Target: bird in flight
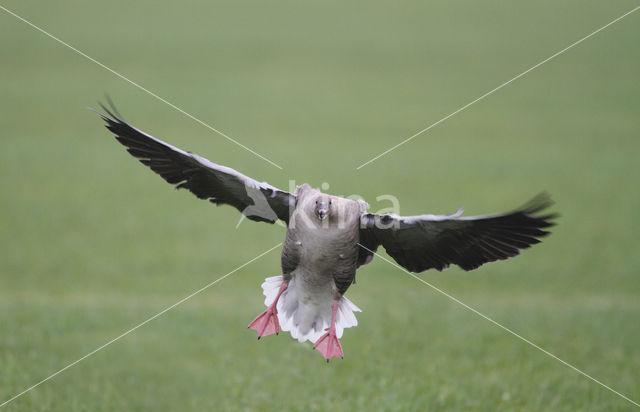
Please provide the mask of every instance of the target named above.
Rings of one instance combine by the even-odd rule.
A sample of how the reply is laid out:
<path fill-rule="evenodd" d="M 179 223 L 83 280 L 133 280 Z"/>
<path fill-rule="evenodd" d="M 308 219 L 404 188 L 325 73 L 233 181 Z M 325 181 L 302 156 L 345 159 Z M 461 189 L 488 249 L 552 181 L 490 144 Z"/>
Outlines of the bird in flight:
<path fill-rule="evenodd" d="M 454 215 L 430 215 L 404 216 L 369 213 L 367 202 L 325 194 L 307 184 L 299 185 L 293 194 L 265 183 L 261 183 L 230 168 L 216 164 L 195 154 L 181 150 L 147 134 L 126 122 L 113 106 L 110 110 L 101 105 L 106 114 L 98 113 L 119 142 L 124 145 L 129 153 L 175 187 L 187 189 L 200 199 L 205 199 L 217 205 L 225 204 L 233 206 L 251 220 L 272 223 L 280 220 L 288 226 L 281 256 L 281 275 L 266 278 L 262 285 L 266 309 L 248 325 L 258 333 L 258 338 L 286 331 L 301 342 L 309 340 L 327 361 L 335 357 L 343 358 L 343 350 L 340 342 L 344 329 L 358 325 L 355 314 L 361 310 L 343 295 L 355 280 L 356 269 L 371 262 L 380 244 L 399 265 L 410 271 L 418 273 L 432 268 L 441 271 L 454 264 L 468 271 L 490 262 L 516 256 L 520 250 L 540 242 L 556 215 L 539 213 L 553 204 L 547 194 L 541 193 L 521 207 L 508 213 L 481 216 L 463 217 L 461 209 Z"/>

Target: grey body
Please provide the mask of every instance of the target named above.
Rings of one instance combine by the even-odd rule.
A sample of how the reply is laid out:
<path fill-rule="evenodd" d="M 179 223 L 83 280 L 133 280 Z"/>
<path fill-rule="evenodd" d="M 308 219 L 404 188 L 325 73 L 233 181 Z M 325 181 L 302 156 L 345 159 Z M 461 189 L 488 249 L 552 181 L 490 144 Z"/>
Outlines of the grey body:
<path fill-rule="evenodd" d="M 290 218 L 281 258 L 281 263 L 284 280 L 289 280 L 294 276 L 303 283 L 310 294 L 325 294 L 330 292 L 337 301 L 354 281 L 359 251 L 359 239 L 360 217 L 367 205 L 361 202 L 325 194 L 305 184 L 298 187 L 296 193 L 297 204 Z M 317 202 L 324 202 L 329 208 L 326 218 L 320 220 L 315 212 Z"/>

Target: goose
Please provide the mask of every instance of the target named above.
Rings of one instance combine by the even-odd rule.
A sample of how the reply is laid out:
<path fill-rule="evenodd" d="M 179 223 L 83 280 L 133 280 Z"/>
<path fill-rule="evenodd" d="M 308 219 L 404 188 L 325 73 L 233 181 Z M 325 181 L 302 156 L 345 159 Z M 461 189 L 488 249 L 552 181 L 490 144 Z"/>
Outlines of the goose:
<path fill-rule="evenodd" d="M 475 269 L 486 263 L 514 257 L 550 233 L 546 229 L 554 225 L 555 214 L 539 214 L 553 203 L 547 193 L 541 193 L 522 206 L 506 213 L 471 217 L 462 216 L 462 209 L 452 215 L 424 215 L 408 216 L 370 213 L 367 202 L 327 194 L 305 183 L 297 187 L 294 194 L 251 178 L 231 168 L 214 163 L 196 154 L 181 150 L 138 129 L 125 121 L 112 104 L 111 111 L 101 104 L 104 113 L 97 112 L 106 123 L 106 127 L 131 155 L 178 189 L 186 189 L 198 197 L 219 205 L 231 205 L 252 221 L 272 223 L 282 221 L 287 227 L 281 255 L 281 275 L 266 278 L 262 286 L 266 309 L 247 325 L 261 338 L 284 330 L 300 342 L 310 341 L 327 362 L 334 357 L 344 358 L 341 340 L 344 329 L 357 326 L 356 312 L 362 311 L 344 295 L 355 280 L 356 271 L 371 261 L 380 245 L 401 266 L 411 272 L 417 273 L 432 269 L 441 271 L 453 264 L 467 271 Z"/>

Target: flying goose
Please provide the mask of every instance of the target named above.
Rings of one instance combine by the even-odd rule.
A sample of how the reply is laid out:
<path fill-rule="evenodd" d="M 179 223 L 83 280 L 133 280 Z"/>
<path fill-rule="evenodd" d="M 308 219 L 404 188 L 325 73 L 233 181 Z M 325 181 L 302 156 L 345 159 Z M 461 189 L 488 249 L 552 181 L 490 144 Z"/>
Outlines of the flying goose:
<path fill-rule="evenodd" d="M 552 203 L 547 194 L 540 194 L 523 206 L 511 212 L 484 216 L 462 217 L 461 212 L 451 215 L 431 215 L 403 216 L 369 213 L 366 202 L 326 194 L 306 184 L 298 186 L 293 194 L 246 176 L 231 168 L 219 165 L 195 154 L 181 150 L 147 134 L 126 122 L 113 106 L 111 111 L 101 105 L 106 114 L 98 113 L 119 142 L 126 147 L 128 152 L 175 187 L 187 189 L 199 198 L 208 200 L 217 205 L 225 204 L 233 206 L 251 220 L 273 223 L 279 220 L 288 225 L 281 256 L 282 275 L 266 278 L 262 286 L 267 308 L 248 325 L 258 333 L 258 339 L 285 330 L 301 342 L 309 340 L 328 362 L 333 357 L 344 357 L 340 340 L 344 329 L 358 325 L 355 314 L 361 310 L 343 295 L 354 281 L 357 268 L 370 262 L 381 244 L 396 262 L 409 271 L 418 273 L 432 268 L 441 271 L 454 264 L 468 271 L 490 262 L 516 256 L 520 250 L 540 242 L 539 238 L 547 235 L 555 214 L 538 214 Z"/>

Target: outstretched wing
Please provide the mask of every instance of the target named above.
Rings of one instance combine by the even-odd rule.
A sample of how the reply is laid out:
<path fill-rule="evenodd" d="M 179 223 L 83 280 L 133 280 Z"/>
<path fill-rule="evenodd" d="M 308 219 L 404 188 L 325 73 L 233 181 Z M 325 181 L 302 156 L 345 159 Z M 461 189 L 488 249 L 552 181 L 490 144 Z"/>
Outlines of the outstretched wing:
<path fill-rule="evenodd" d="M 361 218 L 360 241 L 361 247 L 359 259 L 359 265 L 368 262 L 379 245 L 383 245 L 387 252 L 391 256 L 402 266 L 412 272 L 421 272 L 431 268 L 441 271 L 453 263 L 466 270 L 472 270 L 488 262 L 505 259 L 518 255 L 520 250 L 540 242 L 539 238 L 549 234 L 545 229 L 555 224 L 550 221 L 558 215 L 550 214 L 539 216 L 538 213 L 552 204 L 548 194 L 541 193 L 521 208 L 509 213 L 484 216 L 460 217 L 461 211 L 454 215 L 425 215 L 404 217 L 395 215 L 363 214 Z"/>
<path fill-rule="evenodd" d="M 248 219 L 273 223 L 279 219 L 288 224 L 290 213 L 295 205 L 296 199 L 294 195 L 276 188 L 264 182 L 261 183 L 230 168 L 216 164 L 198 155 L 181 150 L 147 134 L 129 124 L 116 114 L 101 105 L 107 115 L 98 113 L 107 124 L 106 128 L 115 134 L 116 139 L 127 148 L 127 151 L 169 183 L 188 190 L 201 199 L 207 199 L 217 205 L 228 204 L 242 212 Z"/>

